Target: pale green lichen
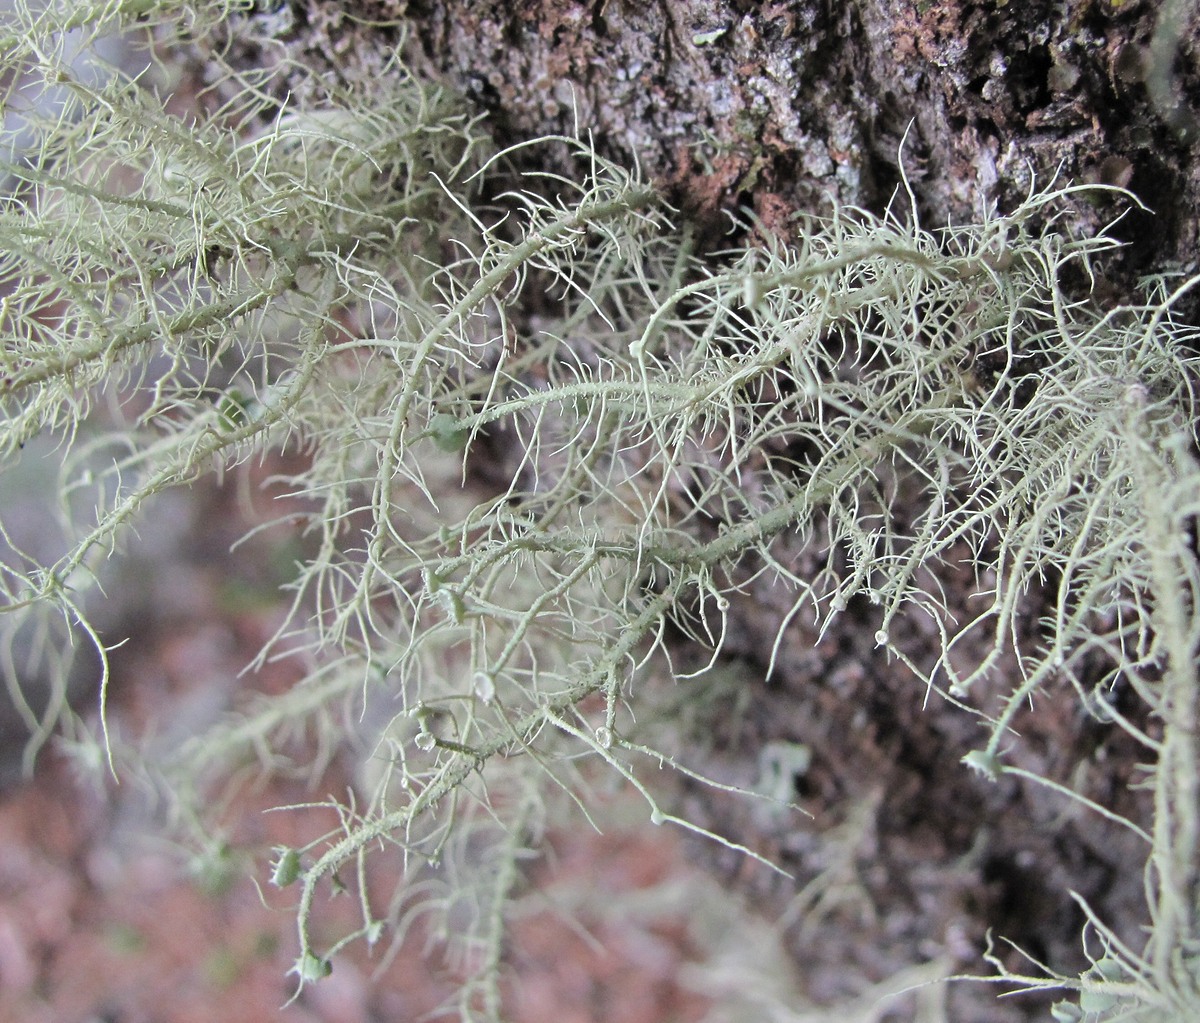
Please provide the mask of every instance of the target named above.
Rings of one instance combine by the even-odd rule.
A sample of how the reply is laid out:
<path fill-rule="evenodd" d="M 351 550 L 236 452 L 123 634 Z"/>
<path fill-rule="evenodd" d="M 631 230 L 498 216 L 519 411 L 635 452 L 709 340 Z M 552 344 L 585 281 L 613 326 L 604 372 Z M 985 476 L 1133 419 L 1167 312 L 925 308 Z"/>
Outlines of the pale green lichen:
<path fill-rule="evenodd" d="M 580 756 L 607 766 L 645 795 L 651 820 L 696 827 L 663 807 L 642 779 L 642 763 L 687 768 L 634 728 L 639 676 L 670 665 L 668 623 L 717 656 L 747 566 L 793 594 L 779 634 L 801 613 L 828 627 L 858 595 L 878 607 L 877 643 L 904 660 L 897 624 L 918 618 L 941 639 L 939 656 L 910 668 L 932 689 L 965 706 L 1008 659 L 1018 683 L 999 705 L 976 701 L 991 736 L 967 764 L 998 778 L 1014 715 L 1052 678 L 1076 679 L 1082 659 L 1103 653 L 1163 726 L 1153 737 L 1109 707 L 1109 723 L 1134 735 L 1154 762 L 1155 818 L 1146 834 L 1150 940 L 1133 950 L 1092 917 L 1104 953 L 1083 977 L 1007 977 L 1019 985 L 1078 990 L 1056 1013 L 1147 1021 L 1197 1015 L 1197 568 L 1190 531 L 1200 495 L 1193 429 L 1194 333 L 1172 319 L 1172 304 L 1197 281 L 1152 282 L 1144 304 L 1100 311 L 1059 284 L 1068 266 L 1086 278 L 1110 237 L 1070 238 L 1055 227 L 1055 210 L 1075 189 L 1037 191 L 1011 214 L 932 234 L 903 203 L 879 217 L 852 209 L 802 223 L 798 245 L 697 258 L 653 189 L 576 138 L 537 141 L 573 152 L 577 177 L 516 171 L 456 102 L 394 67 L 367 91 L 308 84 L 304 106 L 279 101 L 268 76 L 224 74 L 214 93 L 234 98 L 202 121 L 173 117 L 149 83 L 84 80 L 55 57 L 63 28 L 107 30 L 136 13 L 179 37 L 226 14 L 221 5 L 140 3 L 16 16 L 4 40 L 27 113 L 1 216 L 0 458 L 10 467 L 37 435 L 77 447 L 79 425 L 102 405 L 116 420 L 110 448 L 84 447 L 67 475 L 75 547 L 51 566 L 10 559 L 0 575 L 8 632 L 89 632 L 82 601 L 154 495 L 272 448 L 303 450 L 309 459 L 290 487 L 307 498 L 314 553 L 299 571 L 290 618 L 271 650 L 305 652 L 314 668 L 307 683 L 195 738 L 167 774 L 181 803 L 227 766 L 273 753 L 305 727 L 336 743 L 360 699 L 392 699 L 367 804 L 344 814 L 341 833 L 279 854 L 275 882 L 299 885 L 299 983 L 319 980 L 344 942 L 403 929 L 421 884 L 376 907 L 360 883 L 363 927 L 330 948 L 315 948 L 311 921 L 322 886 L 354 874 L 381 843 L 395 843 L 411 865 L 440 865 L 451 891 L 444 906 L 474 906 L 474 923 L 458 936 L 480 969 L 461 994 L 462 1015 L 496 1018 L 504 913 L 521 854 L 555 788 L 583 803 Z M 938 573 L 971 563 L 986 599 L 964 623 L 946 605 Z M 1050 576 L 1061 580 L 1037 645 L 1018 640 L 1028 592 Z M 471 460 L 486 435 L 509 482 L 489 492 L 469 481 Z M 489 870 L 453 868 L 469 837 L 494 849 Z M 780 557 L 782 539 L 815 553 L 823 568 L 806 576 Z M 40 120 L 30 94 L 52 86 L 67 97 Z M 983 660 L 958 656 L 983 638 Z"/>

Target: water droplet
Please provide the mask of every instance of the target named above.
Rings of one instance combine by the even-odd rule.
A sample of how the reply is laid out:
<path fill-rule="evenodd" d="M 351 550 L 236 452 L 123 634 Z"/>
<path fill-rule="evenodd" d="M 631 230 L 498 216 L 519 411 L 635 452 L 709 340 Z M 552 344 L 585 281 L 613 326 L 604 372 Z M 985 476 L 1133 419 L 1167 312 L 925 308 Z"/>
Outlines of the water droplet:
<path fill-rule="evenodd" d="M 602 726 L 595 729 L 595 740 L 600 747 L 607 750 L 612 746 L 614 739 L 612 731 L 607 727 Z"/>
<path fill-rule="evenodd" d="M 435 747 L 436 743 L 435 737 L 429 731 L 422 731 L 415 737 L 414 742 L 418 749 L 425 752 L 431 751 Z"/>

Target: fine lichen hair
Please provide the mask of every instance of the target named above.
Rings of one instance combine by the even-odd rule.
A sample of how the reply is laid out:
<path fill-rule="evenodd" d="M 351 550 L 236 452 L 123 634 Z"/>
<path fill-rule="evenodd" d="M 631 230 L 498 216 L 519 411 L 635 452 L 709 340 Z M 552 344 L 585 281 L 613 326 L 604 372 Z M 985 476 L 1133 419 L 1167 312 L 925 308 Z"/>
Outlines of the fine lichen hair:
<path fill-rule="evenodd" d="M 311 551 L 292 585 L 289 618 L 262 656 L 304 656 L 310 676 L 284 695 L 245 702 L 154 771 L 196 821 L 207 790 L 251 760 L 270 769 L 316 734 L 320 750 L 345 740 L 371 707 L 371 765 L 339 831 L 278 852 L 270 879 L 298 891 L 298 983 L 319 981 L 348 940 L 397 943 L 419 913 L 454 915 L 464 1018 L 497 1019 L 506 904 L 555 799 L 586 816 L 589 771 L 603 766 L 644 795 L 650 820 L 703 830 L 672 812 L 646 778 L 664 762 L 705 782 L 654 730 L 648 691 L 670 676 L 683 691 L 704 673 L 677 663 L 682 636 L 717 662 L 732 601 L 764 579 L 791 595 L 778 637 L 800 618 L 827 629 L 857 600 L 874 607 L 874 640 L 926 683 L 914 698 L 945 698 L 986 725 L 964 768 L 1001 776 L 1015 718 L 1054 679 L 1074 682 L 1081 708 L 1135 737 L 1152 767 L 1153 821 L 1124 821 L 1145 839 L 1148 941 L 1132 949 L 1089 910 L 1094 967 L 1079 977 L 1003 975 L 1018 986 L 1063 989 L 1057 1019 L 1165 1021 L 1199 1015 L 1197 660 L 1195 336 L 1172 312 L 1196 279 L 1147 281 L 1143 303 L 1100 309 L 1086 287 L 1112 237 L 1071 237 L 1058 218 L 1080 188 L 1034 189 L 1017 209 L 945 231 L 925 230 L 906 191 L 881 216 L 850 208 L 797 222 L 798 242 L 705 255 L 640 175 L 602 159 L 581 134 L 498 151 L 464 105 L 394 64 L 368 88 L 331 84 L 296 66 L 237 73 L 209 55 L 214 76 L 186 117 L 169 112 L 168 78 L 152 64 L 138 80 L 65 62 L 63 41 L 135 24 L 164 48 L 236 17 L 235 4 L 118 2 L 19 11 L 1 33 L 10 113 L 0 234 L 0 469 L 11 469 L 34 438 L 49 438 L 65 452 L 63 503 L 73 547 L 44 565 L 12 548 L 0 568 L 10 690 L 41 664 L 62 677 L 61 651 L 87 640 L 103 660 L 108 638 L 87 623 L 99 575 L 163 492 L 281 449 L 304 456 L 288 484 Z M 377 906 L 361 883 L 362 927 L 331 945 L 313 937 L 323 896 L 391 844 L 407 865 L 394 897 Z M 945 600 L 944 580 L 968 571 L 981 598 L 966 615 Z M 35 752 L 65 709 L 59 698 L 41 715 L 26 703 Z M 1147 712 L 1131 719 L 1105 696 L 1117 679 L 1133 688 Z M 938 655 L 920 660 L 903 640 L 916 627 L 939 636 Z M 1049 586 L 1055 595 L 1029 642 L 1030 601 Z M 527 170 L 539 146 L 575 173 Z M 108 743 L 110 765 L 129 756 Z"/>

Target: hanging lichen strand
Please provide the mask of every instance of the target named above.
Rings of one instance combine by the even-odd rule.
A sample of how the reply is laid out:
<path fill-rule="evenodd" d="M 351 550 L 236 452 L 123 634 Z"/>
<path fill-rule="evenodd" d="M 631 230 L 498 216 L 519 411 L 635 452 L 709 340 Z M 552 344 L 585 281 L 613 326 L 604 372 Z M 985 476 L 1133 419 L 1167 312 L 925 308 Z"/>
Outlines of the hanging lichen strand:
<path fill-rule="evenodd" d="M 661 806 L 640 772 L 668 757 L 633 727 L 641 674 L 672 669 L 668 625 L 718 657 L 730 598 L 758 574 L 792 593 L 792 611 L 828 627 L 858 595 L 878 608 L 876 643 L 892 650 L 897 623 L 919 617 L 941 635 L 941 656 L 910 667 L 933 689 L 990 720 L 990 737 L 967 763 L 992 778 L 1003 773 L 1012 717 L 1048 679 L 1075 678 L 1080 659 L 1102 653 L 1162 726 L 1151 736 L 1079 682 L 1082 703 L 1140 741 L 1154 767 L 1155 817 L 1145 837 L 1151 939 L 1132 950 L 1092 918 L 1101 951 L 1084 976 L 1010 978 L 1020 985 L 1075 989 L 1056 1009 L 1061 1018 L 1164 1020 L 1196 1016 L 1197 569 L 1188 525 L 1198 510 L 1190 333 L 1172 319 L 1172 301 L 1196 281 L 1153 283 L 1144 305 L 1104 311 L 1061 290 L 1064 268 L 1087 280 L 1092 259 L 1115 242 L 1059 234 L 1053 212 L 1075 189 L 1039 191 L 1010 214 L 931 234 L 903 194 L 882 218 L 853 209 L 802 222 L 798 245 L 698 257 L 650 187 L 576 138 L 535 141 L 574 152 L 576 177 L 516 171 L 457 102 L 394 67 L 367 91 L 306 82 L 303 101 L 282 100 L 273 75 L 219 72 L 202 119 L 171 116 L 151 82 L 87 73 L 65 58 L 63 29 L 99 33 L 140 17 L 167 43 L 230 15 L 221 6 L 141 3 L 17 12 L 3 37 L 10 109 L 0 263 L 0 455 L 11 468 L 30 439 L 47 435 L 71 451 L 65 482 L 75 546 L 54 565 L 13 557 L 1 569 L 8 643 L 36 631 L 45 652 L 89 629 L 84 607 L 97 573 L 156 494 L 276 448 L 305 452 L 307 465 L 289 484 L 307 503 L 313 553 L 295 583 L 291 614 L 271 650 L 307 652 L 311 678 L 193 740 L 163 771 L 184 801 L 221 770 L 271 752 L 306 726 L 335 744 L 355 714 L 330 713 L 382 694 L 394 701 L 369 804 L 344 811 L 342 832 L 279 853 L 271 880 L 299 888 L 299 983 L 326 975 L 345 940 L 377 939 L 406 920 L 422 885 L 377 907 L 361 884 L 362 928 L 331 947 L 316 947 L 310 925 L 324 885 L 355 874 L 382 843 L 400 846 L 412 872 L 438 865 L 474 977 L 461 992 L 464 1017 L 498 1017 L 501 936 L 518 860 L 556 789 L 583 801 L 582 764 L 601 761 L 645 795 L 650 820 L 697 828 Z M 966 618 L 943 601 L 939 570 L 971 562 L 989 597 Z M 1026 593 L 1053 576 L 1059 595 L 1035 645 L 1017 643 Z M 995 706 L 972 695 L 1005 660 L 1013 691 Z M 779 553 L 784 536 L 826 566 L 805 577 Z M 992 652 L 966 669 L 954 652 L 968 634 Z M 491 848 L 484 867 L 454 864 L 469 840 Z M 500 485 L 472 482 L 471 466 L 485 448 Z M 3 666 L 15 688 L 22 666 Z"/>

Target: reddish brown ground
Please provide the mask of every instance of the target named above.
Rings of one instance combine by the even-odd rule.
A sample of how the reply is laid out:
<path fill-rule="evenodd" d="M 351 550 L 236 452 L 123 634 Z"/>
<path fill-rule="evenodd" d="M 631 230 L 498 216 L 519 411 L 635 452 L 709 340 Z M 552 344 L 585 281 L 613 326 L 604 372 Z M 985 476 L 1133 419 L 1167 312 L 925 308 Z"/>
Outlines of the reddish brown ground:
<path fill-rule="evenodd" d="M 286 893 L 267 892 L 267 906 L 237 858 L 226 875 L 189 876 L 186 859 L 142 826 L 123 822 L 111 802 L 80 789 L 61 762 L 47 764 L 33 780 L 5 795 L 0 812 L 0 1023 L 236 1023 L 275 1019 L 292 1023 L 358 1023 L 419 1020 L 451 994 L 451 986 L 422 960 L 419 948 L 401 953 L 380 977 L 361 946 L 339 956 L 334 973 L 284 1009 L 293 987 L 285 975 L 295 957 L 296 939 Z M 516 1021 L 647 1023 L 700 1020 L 706 1002 L 680 984 L 680 971 L 690 958 L 687 922 L 678 908 L 653 915 L 635 914 L 623 922 L 603 908 L 687 874 L 675 836 L 665 830 L 641 828 L 637 833 L 563 835 L 556 841 L 558 865 L 544 892 L 547 909 L 519 919 L 513 930 L 510 1017 Z M 262 814 L 265 807 L 304 795 L 277 785 L 244 802 L 242 828 L 263 851 L 324 826 L 319 810 L 290 814 Z M 560 896 L 567 898 L 574 923 L 553 906 Z M 264 859 L 253 865 L 265 881 Z M 331 926 L 329 906 L 321 909 Z"/>

